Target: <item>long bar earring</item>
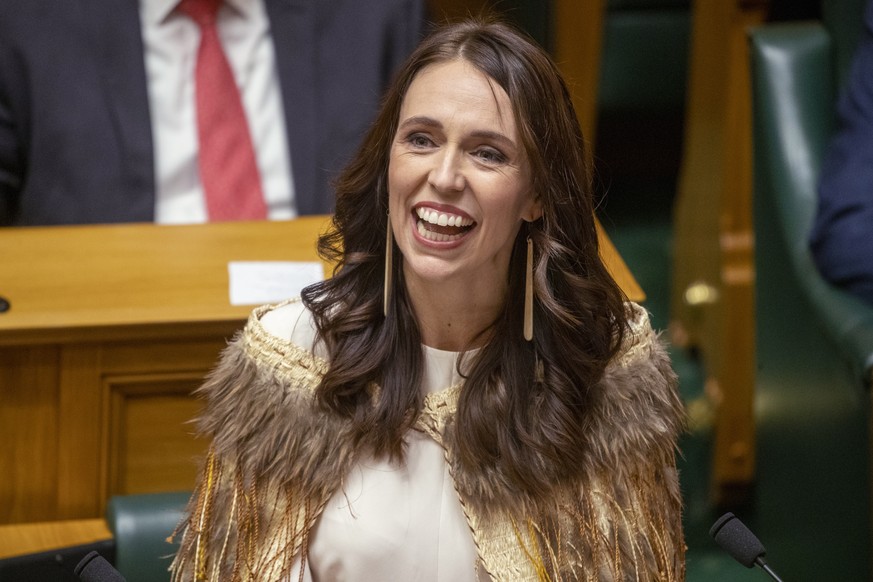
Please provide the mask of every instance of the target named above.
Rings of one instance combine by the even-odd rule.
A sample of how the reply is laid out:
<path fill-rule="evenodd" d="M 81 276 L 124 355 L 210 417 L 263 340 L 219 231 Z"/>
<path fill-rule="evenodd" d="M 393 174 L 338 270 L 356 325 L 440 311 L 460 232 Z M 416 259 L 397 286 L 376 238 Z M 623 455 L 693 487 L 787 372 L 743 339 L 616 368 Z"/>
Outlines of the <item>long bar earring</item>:
<path fill-rule="evenodd" d="M 388 313 L 393 274 L 393 242 L 392 227 L 389 212 L 387 221 L 386 238 L 385 267 L 384 280 L 383 311 L 384 316 L 387 317 Z"/>
<path fill-rule="evenodd" d="M 527 236 L 527 253 L 526 268 L 525 291 L 524 314 L 524 320 L 523 331 L 525 340 L 531 341 L 533 337 L 533 245 L 531 237 Z"/>

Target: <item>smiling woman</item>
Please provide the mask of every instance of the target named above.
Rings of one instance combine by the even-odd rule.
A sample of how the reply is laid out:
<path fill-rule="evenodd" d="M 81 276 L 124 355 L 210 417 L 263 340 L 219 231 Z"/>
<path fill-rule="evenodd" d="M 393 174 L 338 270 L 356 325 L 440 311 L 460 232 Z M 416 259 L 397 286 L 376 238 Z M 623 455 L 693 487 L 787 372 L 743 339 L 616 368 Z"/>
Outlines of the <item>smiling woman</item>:
<path fill-rule="evenodd" d="M 399 116 L 400 121 L 390 153 L 388 176 L 389 205 L 392 231 L 403 260 L 400 267 L 425 345 L 460 352 L 492 325 L 505 304 L 510 258 L 521 224 L 539 219 L 542 212 L 532 187 L 529 168 L 512 113 L 512 107 L 506 92 L 466 60 L 456 59 L 427 66 L 416 75 L 403 100 Z"/>
<path fill-rule="evenodd" d="M 338 265 L 335 277 L 305 289 L 300 300 L 258 308 L 201 391 L 208 403 L 199 428 L 214 442 L 190 508 L 173 574 L 177 580 L 370 580 L 471 581 L 498 580 L 682 580 L 684 575 L 681 503 L 673 454 L 684 419 L 668 358 L 641 307 L 626 301 L 600 259 L 589 170 L 584 141 L 564 83 L 548 56 L 518 31 L 499 23 L 469 21 L 441 28 L 424 41 L 403 67 L 362 147 L 338 181 L 333 229 L 319 240 L 321 254 Z"/>

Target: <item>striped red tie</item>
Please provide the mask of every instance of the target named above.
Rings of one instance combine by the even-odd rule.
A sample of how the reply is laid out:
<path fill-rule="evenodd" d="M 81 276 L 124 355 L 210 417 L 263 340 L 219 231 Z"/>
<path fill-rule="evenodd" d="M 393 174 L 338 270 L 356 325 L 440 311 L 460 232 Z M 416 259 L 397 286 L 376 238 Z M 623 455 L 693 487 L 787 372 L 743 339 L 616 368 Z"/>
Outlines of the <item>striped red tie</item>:
<path fill-rule="evenodd" d="M 195 69 L 196 105 L 199 147 L 198 159 L 201 182 L 204 189 L 209 221 L 216 221 L 265 219 L 267 215 L 254 149 L 239 90 L 217 34 L 216 17 L 221 0 L 181 0 L 179 10 L 190 17 L 200 28 L 201 36 Z"/>

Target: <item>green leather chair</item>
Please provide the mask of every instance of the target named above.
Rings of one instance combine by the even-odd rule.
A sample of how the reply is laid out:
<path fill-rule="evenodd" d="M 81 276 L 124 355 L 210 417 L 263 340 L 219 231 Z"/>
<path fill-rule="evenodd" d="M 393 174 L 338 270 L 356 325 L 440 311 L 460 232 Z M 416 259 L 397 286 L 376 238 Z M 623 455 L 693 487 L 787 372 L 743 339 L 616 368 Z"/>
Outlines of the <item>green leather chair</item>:
<path fill-rule="evenodd" d="M 809 254 L 807 239 L 815 210 L 820 163 L 834 127 L 836 94 L 852 49 L 842 44 L 847 37 L 829 32 L 827 22 L 765 25 L 750 32 L 754 125 L 757 378 L 756 382 L 757 470 L 755 505 L 745 518 L 767 547 L 769 563 L 786 580 L 869 580 L 871 572 L 870 383 L 873 366 L 873 308 L 827 284 L 819 275 Z M 839 11 L 842 18 L 856 10 L 849 26 L 860 27 L 861 1 Z"/>
<path fill-rule="evenodd" d="M 182 518 L 190 493 L 186 492 L 114 496 L 108 503 L 106 519 L 115 541 L 115 566 L 128 582 L 168 582 L 170 578 L 168 568 L 178 546 L 167 542 L 167 538 L 171 535 Z"/>

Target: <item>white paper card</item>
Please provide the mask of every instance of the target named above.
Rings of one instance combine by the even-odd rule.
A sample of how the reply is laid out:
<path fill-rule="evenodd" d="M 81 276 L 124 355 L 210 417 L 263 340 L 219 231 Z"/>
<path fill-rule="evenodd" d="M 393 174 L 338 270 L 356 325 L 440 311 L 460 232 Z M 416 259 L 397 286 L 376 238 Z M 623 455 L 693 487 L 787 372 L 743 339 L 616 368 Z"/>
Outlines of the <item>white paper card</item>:
<path fill-rule="evenodd" d="M 277 302 L 297 296 L 303 288 L 324 278 L 323 265 L 319 262 L 261 261 L 236 261 L 228 263 L 229 279 L 229 293 L 231 305 L 258 305 Z"/>

